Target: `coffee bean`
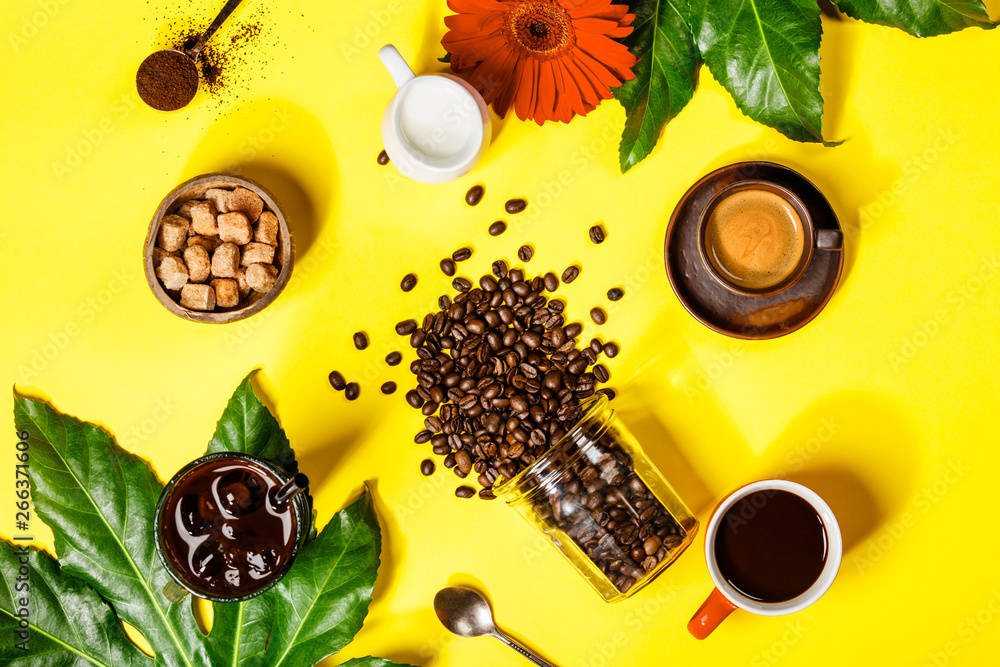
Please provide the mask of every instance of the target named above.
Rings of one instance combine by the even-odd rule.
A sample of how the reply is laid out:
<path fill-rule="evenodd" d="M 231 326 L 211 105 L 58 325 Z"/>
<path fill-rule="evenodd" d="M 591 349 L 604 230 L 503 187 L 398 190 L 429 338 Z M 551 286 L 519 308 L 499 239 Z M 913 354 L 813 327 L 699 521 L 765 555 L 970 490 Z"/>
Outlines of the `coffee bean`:
<path fill-rule="evenodd" d="M 607 382 L 610 376 L 608 370 L 603 364 L 599 364 L 595 366 L 592 371 L 597 381 L 603 383 Z"/>
<path fill-rule="evenodd" d="M 602 325 L 606 323 L 607 319 L 607 315 L 605 310 L 600 307 L 593 307 L 590 312 L 591 319 L 598 325 Z"/>
<path fill-rule="evenodd" d="M 580 268 L 574 265 L 570 265 L 562 274 L 561 279 L 564 284 L 568 284 L 574 281 L 578 277 L 580 273 Z"/>
<path fill-rule="evenodd" d="M 616 397 L 616 393 L 614 389 L 610 388 L 602 388 L 596 393 L 601 393 L 605 394 L 608 398 L 608 400 L 612 400 Z"/>
<path fill-rule="evenodd" d="M 367 348 L 369 343 L 367 335 L 363 332 L 356 332 L 353 336 L 353 342 L 355 346 L 358 350 L 363 350 Z"/>
<path fill-rule="evenodd" d="M 352 401 L 358 398 L 360 391 L 360 385 L 356 382 L 351 382 L 346 385 L 345 392 L 345 396 L 347 400 Z"/>
<path fill-rule="evenodd" d="M 426 459 L 421 462 L 420 468 L 422 475 L 427 476 L 432 475 L 435 471 L 435 464 L 433 460 L 429 459 Z"/>
<path fill-rule="evenodd" d="M 619 347 L 616 343 L 612 342 L 607 342 L 603 347 L 603 354 L 609 358 L 613 358 L 617 356 L 619 352 Z"/>
<path fill-rule="evenodd" d="M 496 499 L 496 495 L 490 488 L 485 488 L 480 490 L 478 494 L 481 499 L 487 500 L 491 500 Z"/>
<path fill-rule="evenodd" d="M 377 163 L 384 166 L 384 165 L 388 164 L 390 160 L 388 156 L 386 151 L 384 149 L 377 155 Z"/>
<path fill-rule="evenodd" d="M 329 383 L 335 390 L 340 391 L 345 389 L 347 383 L 344 377 L 340 372 L 335 370 L 329 374 Z"/>
<path fill-rule="evenodd" d="M 390 353 L 385 357 L 385 361 L 387 365 L 391 366 L 395 366 L 399 364 L 402 360 L 402 356 L 400 352 L 396 351 Z"/>
<path fill-rule="evenodd" d="M 456 262 L 461 262 L 467 260 L 471 257 L 472 253 L 472 249 L 468 247 L 464 247 L 457 250 L 452 253 L 452 260 Z"/>
<path fill-rule="evenodd" d="M 422 444 L 431 440 L 433 434 L 430 430 L 424 429 L 416 434 L 414 437 L 414 442 L 418 444 Z"/>
<path fill-rule="evenodd" d="M 477 184 L 468 190 L 465 196 L 465 202 L 470 206 L 475 206 L 480 203 L 485 191 L 484 186 Z"/>
<path fill-rule="evenodd" d="M 396 382 L 388 381 L 381 385 L 380 389 L 383 394 L 387 395 L 391 394 L 395 392 L 397 387 Z"/>
<path fill-rule="evenodd" d="M 599 224 L 598 224 L 591 227 L 589 231 L 589 236 L 591 241 L 595 244 L 600 244 L 604 242 L 606 235 L 604 228 Z"/>
<path fill-rule="evenodd" d="M 459 498 L 471 498 L 476 492 L 472 487 L 465 485 L 458 487 L 455 491 L 455 495 Z"/>
<path fill-rule="evenodd" d="M 621 299 L 624 295 L 624 290 L 620 288 L 610 288 L 607 293 L 607 298 L 611 301 L 617 301 Z"/>
<path fill-rule="evenodd" d="M 468 453 L 464 450 L 460 450 L 455 453 L 456 464 L 462 472 L 468 474 L 472 468 L 472 461 Z"/>
<path fill-rule="evenodd" d="M 531 260 L 533 256 L 533 250 L 531 246 L 527 244 L 521 246 L 518 250 L 517 254 L 519 259 L 523 262 L 527 262 Z"/>
<path fill-rule="evenodd" d="M 409 319 L 400 322 L 395 325 L 395 332 L 399 335 L 408 335 L 414 332 L 417 328 L 417 322 L 413 319 Z"/>
<path fill-rule="evenodd" d="M 583 327 L 582 323 L 577 322 L 573 322 L 565 327 L 565 333 L 568 338 L 575 338 L 579 336 L 582 331 Z"/>
<path fill-rule="evenodd" d="M 503 260 L 495 260 L 492 265 L 492 271 L 495 276 L 500 279 L 506 278 L 508 274 L 508 270 L 507 263 Z"/>
<path fill-rule="evenodd" d="M 461 292 L 468 292 L 472 285 L 470 281 L 462 277 L 458 277 L 453 280 L 452 285 L 455 290 Z"/>
<path fill-rule="evenodd" d="M 647 556 L 651 556 L 655 554 L 660 547 L 662 543 L 661 539 L 654 535 L 647 538 L 644 543 L 643 547 Z"/>
<path fill-rule="evenodd" d="M 455 275 L 456 271 L 456 266 L 454 261 L 450 258 L 445 258 L 440 261 L 440 268 L 444 274 L 450 277 Z"/>
<path fill-rule="evenodd" d="M 491 224 L 488 230 L 489 234 L 494 237 L 502 234 L 506 231 L 507 227 L 506 222 L 502 220 L 498 220 Z"/>
<path fill-rule="evenodd" d="M 549 272 L 544 275 L 543 282 L 546 291 L 553 293 L 558 289 L 559 285 L 559 279 L 553 272 Z"/>
<path fill-rule="evenodd" d="M 418 409 L 422 407 L 424 403 L 424 400 L 419 394 L 416 390 L 411 390 L 406 393 L 405 397 L 408 404 L 412 407 Z"/>
<path fill-rule="evenodd" d="M 407 292 L 411 291 L 417 283 L 417 276 L 409 272 L 402 280 L 400 284 L 402 291 Z"/>
<path fill-rule="evenodd" d="M 526 200 L 519 198 L 512 199 L 509 199 L 505 204 L 505 211 L 509 214 L 516 214 L 524 211 L 527 205 Z"/>

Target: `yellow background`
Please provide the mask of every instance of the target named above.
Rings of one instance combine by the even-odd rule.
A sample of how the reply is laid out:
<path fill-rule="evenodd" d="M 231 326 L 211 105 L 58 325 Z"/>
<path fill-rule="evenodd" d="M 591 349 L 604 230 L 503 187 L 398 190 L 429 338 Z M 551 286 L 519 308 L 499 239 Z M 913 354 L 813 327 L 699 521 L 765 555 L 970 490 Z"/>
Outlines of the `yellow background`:
<path fill-rule="evenodd" d="M 617 143 L 625 114 L 614 100 L 566 126 L 499 121 L 487 156 L 470 175 L 444 186 L 419 185 L 378 164 L 381 113 L 395 88 L 374 54 L 383 43 L 394 43 L 419 73 L 439 71 L 445 1 L 246 2 L 231 24 L 266 21 L 258 46 L 241 49 L 247 64 L 227 93 L 171 115 L 144 109 L 133 86 L 136 67 L 188 13 L 206 22 L 218 3 L 7 1 L 0 19 L 3 214 L 0 226 L 0 379 L 51 398 L 58 409 L 105 425 L 166 478 L 202 451 L 231 392 L 250 369 L 263 366 L 260 383 L 313 482 L 321 526 L 372 479 L 384 535 L 383 561 L 369 617 L 357 639 L 328 664 L 369 653 L 419 665 L 522 665 L 523 660 L 494 640 L 453 638 L 439 625 L 430 606 L 435 590 L 450 584 L 474 584 L 490 594 L 499 623 L 561 665 L 992 665 L 1000 645 L 1000 582 L 996 501 L 999 428 L 997 334 L 1000 317 L 998 214 L 1000 30 L 919 40 L 888 28 L 825 19 L 822 58 L 826 137 L 847 142 L 833 149 L 797 144 L 744 118 L 705 69 L 694 101 L 667 127 L 653 155 L 625 177 L 617 169 Z M 455 499 L 456 478 L 443 468 L 427 480 L 417 470 L 429 447 L 411 442 L 422 420 L 401 397 L 411 380 L 406 366 L 385 367 L 384 354 L 407 346 L 392 332 L 394 322 L 426 312 L 448 285 L 436 262 L 466 243 L 476 252 L 461 269 L 475 277 L 528 241 L 538 248 L 529 268 L 539 272 L 582 261 L 582 277 L 564 290 L 571 316 L 587 321 L 584 340 L 597 333 L 621 343 L 622 355 L 610 362 L 618 412 L 702 522 L 728 490 L 776 474 L 803 481 L 827 497 L 843 523 L 846 552 L 841 574 L 826 597 L 796 617 L 760 618 L 738 611 L 703 643 L 690 638 L 684 625 L 711 588 L 698 541 L 678 562 L 632 600 L 609 606 L 515 512 L 500 503 Z M 743 159 L 770 159 L 800 170 L 829 196 L 847 232 L 847 255 L 842 283 L 823 313 L 798 333 L 772 341 L 742 342 L 713 333 L 687 314 L 671 291 L 663 269 L 662 245 L 669 214 L 686 187 L 711 169 Z M 293 282 L 270 308 L 243 323 L 215 327 L 185 322 L 162 308 L 143 281 L 141 257 L 149 219 L 163 195 L 189 176 L 226 167 L 258 178 L 288 205 L 299 251 Z M 13 427 L 9 402 L 0 414 L 3 448 L 0 536 L 13 534 Z M 527 196 L 529 206 L 498 239 L 485 232 L 509 196 Z M 627 290 L 600 331 L 585 315 L 616 284 Z M 333 368 L 362 383 L 361 399 L 349 404 L 326 383 Z M 602 219 L 610 235 L 601 247 L 590 244 L 586 229 Z M 470 209 L 462 196 L 475 182 L 487 185 L 482 204 Z M 415 291 L 403 295 L 397 284 L 408 270 L 420 276 Z M 371 348 L 356 352 L 350 334 L 369 331 Z M 389 379 L 402 387 L 391 399 L 377 391 Z M 51 536 L 35 521 L 41 544 L 51 548 Z"/>

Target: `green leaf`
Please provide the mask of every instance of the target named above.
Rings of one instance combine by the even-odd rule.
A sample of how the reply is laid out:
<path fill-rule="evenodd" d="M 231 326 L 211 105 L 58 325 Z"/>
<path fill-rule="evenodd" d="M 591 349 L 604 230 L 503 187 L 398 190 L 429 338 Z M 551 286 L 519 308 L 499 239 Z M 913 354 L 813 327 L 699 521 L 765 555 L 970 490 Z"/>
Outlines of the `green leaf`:
<path fill-rule="evenodd" d="M 819 6 L 815 0 L 690 0 L 683 9 L 705 62 L 716 79 L 730 92 L 740 109 L 751 118 L 774 128 L 789 138 L 799 141 L 828 143 L 822 137 L 823 100 L 819 92 L 820 59 L 819 50 L 822 31 Z"/>
<path fill-rule="evenodd" d="M 701 60 L 687 24 L 681 14 L 676 0 L 638 0 L 631 3 L 631 10 L 635 15 L 633 32 L 622 41 L 639 60 L 632 68 L 635 78 L 612 90 L 615 96 L 625 109 L 627 117 L 619 149 L 621 172 L 626 172 L 648 156 L 654 148 L 664 126 L 678 114 L 691 99 L 696 87 Z"/>
<path fill-rule="evenodd" d="M 275 626 L 264 653 L 247 664 L 271 667 L 297 667 L 316 663 L 347 645 L 362 626 L 370 603 L 380 557 L 381 539 L 378 521 L 370 493 L 366 494 L 334 516 L 314 540 L 305 546 L 285 578 L 263 596 L 249 600 L 245 606 L 256 618 L 260 613 L 259 606 L 274 614 Z"/>
<path fill-rule="evenodd" d="M 253 389 L 251 381 L 256 370 L 245 377 L 232 396 L 217 424 L 215 435 L 209 443 L 206 454 L 233 451 L 249 454 L 277 463 L 294 475 L 298 466 L 286 435 L 277 420 L 261 401 Z M 269 597 L 265 595 L 257 597 L 258 603 L 248 608 L 246 602 L 213 604 L 214 623 L 206 642 L 214 665 L 227 665 L 235 667 L 244 664 L 254 656 L 262 653 L 269 637 L 273 620 Z"/>
<path fill-rule="evenodd" d="M 140 667 L 153 664 L 153 660 L 144 654 L 129 640 L 113 610 L 82 580 L 64 573 L 53 558 L 44 552 L 16 547 L 6 542 L 0 542 L 0 574 L 3 580 L 0 590 L 0 665 L 32 667 L 73 667 L 77 666 Z M 28 609 L 28 639 L 25 651 L 16 644 L 24 639 L 14 635 L 21 622 L 15 614 L 21 608 Z M 26 608 L 15 602 L 27 598 Z"/>
<path fill-rule="evenodd" d="M 961 30 L 970 27 L 979 27 L 985 29 L 994 29 L 997 24 L 991 21 L 984 5 L 980 0 L 833 0 L 834 4 L 842 11 L 853 18 L 872 23 L 898 28 L 918 37 L 934 36 Z"/>
<path fill-rule="evenodd" d="M 217 425 L 215 433 L 207 448 L 207 454 L 219 452 L 237 452 L 249 454 L 273 462 L 294 474 L 297 470 L 294 454 L 288 439 L 275 418 L 263 404 L 254 392 L 251 381 L 257 371 L 253 371 L 245 377 L 234 393 L 226 407 Z"/>
<path fill-rule="evenodd" d="M 156 555 L 152 537 L 154 507 L 163 487 L 145 461 L 119 447 L 109 434 L 97 427 L 56 411 L 47 403 L 15 394 L 15 424 L 18 431 L 28 431 L 31 456 L 30 469 L 34 507 L 39 517 L 52 529 L 62 572 L 80 577 L 110 603 L 121 618 L 139 628 L 156 653 L 156 664 L 200 667 L 209 663 L 202 636 L 195 622 L 190 599 L 172 606 L 160 591 L 170 579 Z"/>
<path fill-rule="evenodd" d="M 342 664 L 341 667 L 414 667 L 411 665 L 404 665 L 399 663 L 395 663 L 381 658 L 377 658 L 368 656 L 370 657 L 356 658 L 352 659 Z"/>

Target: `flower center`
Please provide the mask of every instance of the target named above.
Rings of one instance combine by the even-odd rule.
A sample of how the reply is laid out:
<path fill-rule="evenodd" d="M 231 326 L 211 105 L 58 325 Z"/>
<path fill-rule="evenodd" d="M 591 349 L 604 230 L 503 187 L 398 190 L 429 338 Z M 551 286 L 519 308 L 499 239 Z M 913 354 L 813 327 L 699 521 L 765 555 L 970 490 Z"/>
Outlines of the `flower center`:
<path fill-rule="evenodd" d="M 573 46 L 575 36 L 570 16 L 556 0 L 538 0 L 533 2 L 525 2 L 507 12 L 504 23 L 504 30 L 509 44 L 524 55 L 545 60 L 561 56 Z"/>

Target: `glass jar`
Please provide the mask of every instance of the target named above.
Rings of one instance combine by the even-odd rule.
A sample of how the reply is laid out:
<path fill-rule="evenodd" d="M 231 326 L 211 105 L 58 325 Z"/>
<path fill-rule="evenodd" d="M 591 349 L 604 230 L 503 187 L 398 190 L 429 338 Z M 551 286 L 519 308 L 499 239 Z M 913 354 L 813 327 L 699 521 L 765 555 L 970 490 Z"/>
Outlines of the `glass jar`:
<path fill-rule="evenodd" d="M 497 485 L 493 491 L 544 534 L 608 602 L 619 602 L 648 584 L 692 543 L 699 524 L 669 484 L 649 460 L 637 440 L 619 420 L 604 394 L 597 394 L 581 402 L 582 418 L 559 442 L 518 475 Z"/>

